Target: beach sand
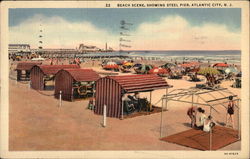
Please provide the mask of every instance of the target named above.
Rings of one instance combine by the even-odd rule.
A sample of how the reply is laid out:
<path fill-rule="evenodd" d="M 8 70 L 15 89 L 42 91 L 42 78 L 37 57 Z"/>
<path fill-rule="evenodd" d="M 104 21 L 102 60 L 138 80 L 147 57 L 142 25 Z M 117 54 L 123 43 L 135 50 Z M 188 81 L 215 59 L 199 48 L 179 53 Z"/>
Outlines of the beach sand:
<path fill-rule="evenodd" d="M 107 118 L 107 125 L 105 128 L 101 126 L 103 116 L 94 114 L 93 111 L 87 109 L 88 101 L 82 100 L 71 102 L 63 101 L 61 107 L 59 107 L 59 101 L 53 97 L 53 91 L 42 91 L 42 93 L 29 88 L 27 83 L 23 82 L 17 82 L 10 79 L 9 84 L 9 151 L 25 151 L 48 150 L 52 151 L 57 150 L 183 150 L 196 151 L 195 149 L 161 141 L 159 140 L 160 134 L 160 127 L 161 113 L 139 116 L 122 120 L 114 118 Z M 168 111 L 164 111 L 163 116 L 163 136 L 167 136 L 190 129 L 190 120 L 186 113 L 191 104 L 176 102 L 168 102 Z M 174 86 L 169 91 L 179 88 L 188 88 L 193 87 L 199 83 L 204 83 L 204 81 L 196 83 L 188 81 L 184 79 L 180 80 L 171 80 L 165 78 L 168 83 Z M 221 123 L 225 122 L 226 116 L 226 109 L 222 106 L 216 106 L 216 110 L 220 113 L 213 113 L 214 120 Z M 90 61 L 85 63 L 81 64 L 81 68 L 92 68 L 98 72 L 112 72 L 103 70 L 100 66 L 100 62 L 96 61 L 94 62 Z M 157 90 L 152 92 L 152 103 L 157 106 L 161 106 L 160 102 L 157 103 L 167 90 Z M 233 81 L 224 81 L 220 86 L 227 88 L 240 97 L 240 89 L 230 87 Z M 241 141 L 238 141 L 219 150 L 239 150 Z M 149 93 L 140 93 L 141 97 L 147 97 L 149 100 Z M 237 128 L 237 113 L 235 113 L 235 125 Z M 203 107 L 208 115 L 209 108 Z M 122 75 L 132 74 L 130 73 L 118 73 Z M 15 74 L 12 72 L 11 76 L 15 77 Z"/>

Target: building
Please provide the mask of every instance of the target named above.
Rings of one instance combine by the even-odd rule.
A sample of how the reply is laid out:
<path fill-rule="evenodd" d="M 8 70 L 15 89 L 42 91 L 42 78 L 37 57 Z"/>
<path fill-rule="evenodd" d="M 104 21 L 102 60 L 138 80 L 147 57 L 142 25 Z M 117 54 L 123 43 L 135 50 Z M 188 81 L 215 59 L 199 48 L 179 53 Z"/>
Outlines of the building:
<path fill-rule="evenodd" d="M 150 94 L 150 98 L 149 100 L 151 104 L 151 94 L 153 90 L 162 89 L 167 89 L 171 86 L 162 78 L 154 74 L 150 74 L 152 75 L 134 75 L 112 76 L 107 76 L 103 78 L 101 78 L 96 81 L 96 85 L 95 106 L 94 113 L 99 115 L 103 115 L 104 105 L 106 105 L 107 115 L 109 117 L 120 118 L 123 116 L 123 112 L 124 108 L 122 102 L 122 96 L 127 93 L 145 92 L 149 92 Z"/>
<path fill-rule="evenodd" d="M 90 45 L 86 45 L 82 43 L 82 44 L 79 45 L 78 51 L 82 53 L 98 52 L 102 51 L 101 50 L 101 49 L 95 46 Z"/>
<path fill-rule="evenodd" d="M 22 53 L 30 53 L 31 52 L 30 45 L 28 44 L 9 44 L 8 50 L 9 54 Z"/>

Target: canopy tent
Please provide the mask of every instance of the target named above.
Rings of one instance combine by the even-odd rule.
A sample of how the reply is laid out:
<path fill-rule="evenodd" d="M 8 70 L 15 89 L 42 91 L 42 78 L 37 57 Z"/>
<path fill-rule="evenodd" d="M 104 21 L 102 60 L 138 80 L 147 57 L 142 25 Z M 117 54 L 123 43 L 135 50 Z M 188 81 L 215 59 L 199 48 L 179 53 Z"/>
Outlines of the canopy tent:
<path fill-rule="evenodd" d="M 98 79 L 96 83 L 96 97 L 95 95 L 96 103 L 94 113 L 97 114 L 102 115 L 104 106 L 105 104 L 107 107 L 107 117 L 123 118 L 123 109 L 122 98 L 123 94 L 129 93 L 144 92 L 150 92 L 150 104 L 151 102 L 152 92 L 153 90 L 162 89 L 166 89 L 170 87 L 171 87 L 165 80 L 160 77 L 156 75 L 152 74 L 153 75 L 135 75 L 113 76 L 109 76 L 102 78 Z"/>
<path fill-rule="evenodd" d="M 88 97 L 91 96 L 91 98 L 94 94 L 94 87 L 95 81 L 96 81 L 101 77 L 94 70 L 90 69 L 71 68 L 69 69 L 63 69 L 57 72 L 55 76 L 55 89 L 54 94 L 55 98 L 59 98 L 60 90 L 61 92 L 61 98 L 64 100 L 71 101 L 75 100 L 78 96 Z"/>
<path fill-rule="evenodd" d="M 64 69 L 75 68 L 73 69 L 78 69 L 81 67 L 78 65 L 73 64 L 71 65 L 36 65 L 31 68 L 30 72 L 31 88 L 35 89 L 36 90 L 44 90 L 46 86 L 46 82 L 49 81 L 53 80 L 55 75 L 59 70 Z"/>
<path fill-rule="evenodd" d="M 27 61 L 21 61 L 23 62 L 18 62 L 17 66 L 15 70 L 17 71 L 17 81 L 26 80 L 30 80 L 30 72 L 32 67 L 36 65 L 41 65 L 42 63 L 43 62 Z M 23 74 L 22 72 L 24 71 L 25 73 Z"/>
<path fill-rule="evenodd" d="M 226 74 L 233 73 L 237 74 L 239 71 L 238 72 L 237 68 L 233 67 L 229 67 L 225 69 L 225 72 Z"/>
<path fill-rule="evenodd" d="M 226 88 L 219 88 L 211 90 L 207 90 L 194 88 L 191 88 L 187 89 L 175 89 L 165 95 L 163 95 L 161 99 L 162 101 L 162 107 L 163 109 L 163 104 L 165 100 L 165 106 L 167 109 L 167 105 L 169 101 L 175 101 L 179 102 L 188 103 L 192 105 L 193 106 L 195 105 L 206 106 L 210 108 L 210 113 L 209 111 L 210 116 L 212 115 L 212 111 L 214 111 L 219 114 L 219 110 L 218 112 L 215 107 L 220 105 L 221 106 L 225 107 L 227 110 L 227 106 L 225 106 L 228 102 L 228 97 L 233 95 L 234 99 L 233 100 L 237 102 L 236 108 L 238 108 L 238 139 L 240 139 L 240 128 L 241 130 L 240 123 L 240 106 L 239 108 L 240 102 L 240 98 L 238 98 L 238 96 L 234 94 Z M 163 117 L 163 110 L 162 108 L 160 127 L 160 138 L 162 138 Z M 210 131 L 209 139 L 209 143 L 210 151 L 212 148 L 212 131 Z M 195 96 L 197 99 L 196 103 L 195 101 Z M 203 96 L 206 95 L 206 97 Z"/>

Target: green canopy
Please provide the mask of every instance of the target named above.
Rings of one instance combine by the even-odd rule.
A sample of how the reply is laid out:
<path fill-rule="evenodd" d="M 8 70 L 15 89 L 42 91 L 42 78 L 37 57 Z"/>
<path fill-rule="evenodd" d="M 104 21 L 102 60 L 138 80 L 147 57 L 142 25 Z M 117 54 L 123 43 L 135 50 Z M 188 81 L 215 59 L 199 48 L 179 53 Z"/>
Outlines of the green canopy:
<path fill-rule="evenodd" d="M 207 75 L 209 73 L 211 75 L 216 75 L 221 73 L 217 70 L 217 69 L 209 67 L 205 67 L 207 68 L 201 68 L 198 73 L 198 74 L 203 75 Z"/>
<path fill-rule="evenodd" d="M 161 67 L 165 68 L 169 68 L 174 67 L 177 65 L 173 63 L 167 63 L 161 66 Z"/>

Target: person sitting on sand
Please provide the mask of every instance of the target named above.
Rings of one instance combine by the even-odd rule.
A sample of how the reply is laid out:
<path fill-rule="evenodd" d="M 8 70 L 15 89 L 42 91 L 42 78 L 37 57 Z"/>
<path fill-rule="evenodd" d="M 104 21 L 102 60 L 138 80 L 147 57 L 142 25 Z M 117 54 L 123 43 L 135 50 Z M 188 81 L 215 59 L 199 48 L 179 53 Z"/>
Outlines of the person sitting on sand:
<path fill-rule="evenodd" d="M 198 115 L 196 115 L 196 127 L 201 130 L 203 130 L 204 122 L 206 118 L 205 111 L 205 110 L 199 107 L 197 110 L 198 110 Z"/>
<path fill-rule="evenodd" d="M 128 108 L 134 110 L 135 109 L 134 105 L 131 100 L 130 97 L 129 99 L 127 94 L 124 94 L 122 98 L 122 101 L 127 104 Z"/>
<path fill-rule="evenodd" d="M 212 116 L 209 115 L 208 118 L 207 118 L 204 120 L 203 131 L 207 132 L 211 132 L 209 131 L 213 129 L 212 128 L 215 126 L 215 122 L 212 121 Z"/>
<path fill-rule="evenodd" d="M 141 111 L 142 107 L 142 105 L 140 101 L 140 97 L 139 92 L 135 92 L 134 96 L 133 97 L 135 101 L 137 110 L 139 111 L 137 112 Z"/>
<path fill-rule="evenodd" d="M 191 120 L 191 127 L 194 128 L 195 127 L 196 119 L 197 106 L 193 106 L 189 108 L 187 112 L 187 114 Z"/>

